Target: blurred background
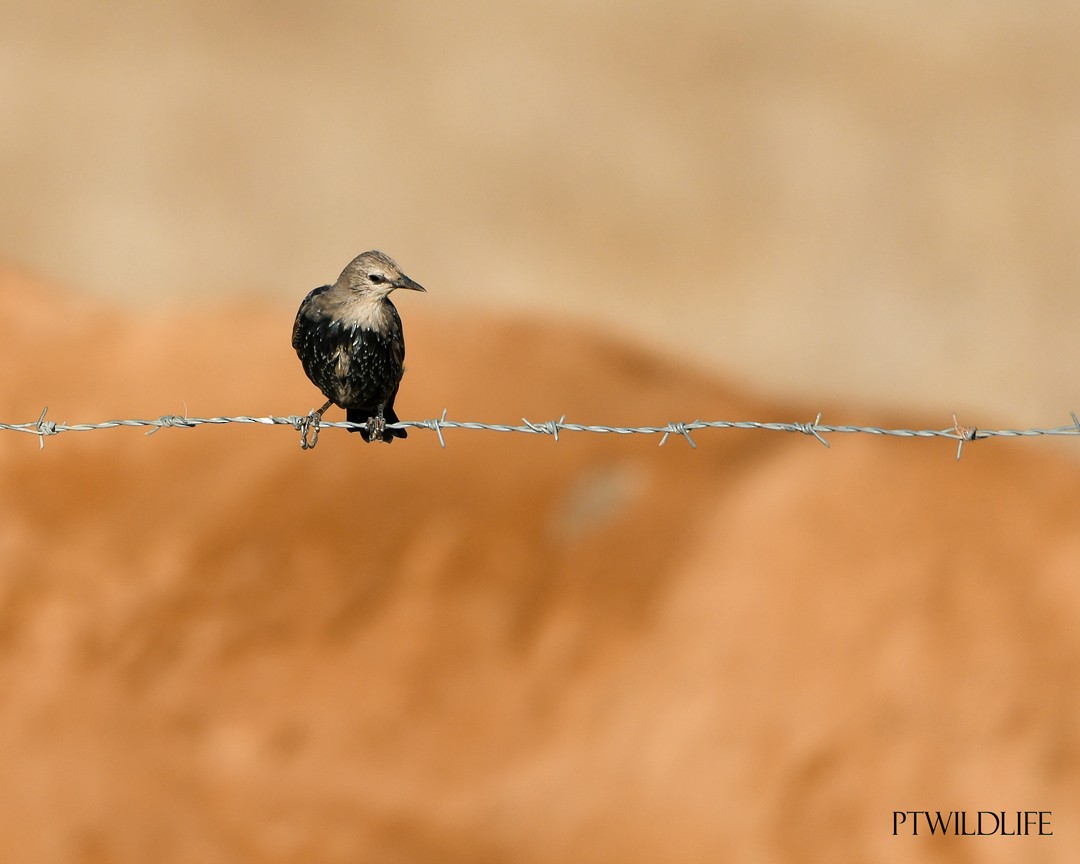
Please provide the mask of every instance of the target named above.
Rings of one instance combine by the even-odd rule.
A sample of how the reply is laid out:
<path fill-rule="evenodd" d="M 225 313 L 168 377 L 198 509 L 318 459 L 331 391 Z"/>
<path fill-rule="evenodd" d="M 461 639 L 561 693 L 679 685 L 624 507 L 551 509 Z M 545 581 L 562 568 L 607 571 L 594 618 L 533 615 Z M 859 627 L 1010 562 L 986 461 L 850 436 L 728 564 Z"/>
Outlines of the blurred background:
<path fill-rule="evenodd" d="M 978 412 L 978 421 L 1057 425 L 1074 406 L 1078 363 L 1071 339 L 1080 313 L 1078 235 L 1080 188 L 1080 16 L 1063 4 L 794 2 L 573 3 L 249 2 L 149 5 L 125 2 L 94 8 L 61 2 L 2 4 L 0 100 L 7 130 L 0 138 L 0 254 L 85 291 L 144 304 L 252 293 L 292 299 L 333 278 L 355 253 L 382 247 L 432 289 L 431 304 L 521 309 L 615 328 L 777 395 L 796 395 L 820 408 L 844 396 L 933 412 Z"/>
<path fill-rule="evenodd" d="M 693 450 L 681 438 L 503 435 L 419 430 L 388 448 L 330 429 L 305 453 L 292 427 L 206 426 L 145 436 L 130 428 L 44 438 L 0 432 L 0 860 L 44 862 L 660 861 L 863 862 L 1075 861 L 1080 853 L 1080 473 L 1073 440 L 971 441 L 958 464 L 954 442 L 844 437 L 827 450 L 803 435 L 700 431 Z M 287 342 L 298 301 L 366 248 L 383 248 L 430 291 L 398 300 L 410 344 L 400 415 L 516 423 L 521 417 L 636 426 L 694 419 L 811 420 L 946 428 L 953 410 L 969 425 L 1061 426 L 1077 408 L 1080 200 L 1080 12 L 1062 3 L 727 0 L 723 2 L 360 2 L 0 3 L 0 422 L 99 421 L 117 417 L 301 414 L 320 403 Z M 893 812 L 1051 810 L 1051 838 L 893 837 Z"/>

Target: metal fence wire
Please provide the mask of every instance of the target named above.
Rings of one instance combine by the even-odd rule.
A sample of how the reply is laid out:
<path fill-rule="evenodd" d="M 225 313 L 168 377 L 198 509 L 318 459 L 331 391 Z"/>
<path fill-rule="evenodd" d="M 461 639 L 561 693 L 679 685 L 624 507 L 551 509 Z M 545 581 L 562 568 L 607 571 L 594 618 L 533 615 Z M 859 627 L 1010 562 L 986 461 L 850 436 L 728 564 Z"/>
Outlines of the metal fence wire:
<path fill-rule="evenodd" d="M 664 445 L 671 436 L 681 436 L 692 448 L 697 445 L 690 433 L 710 429 L 735 429 L 795 433 L 811 436 L 829 448 L 828 435 L 860 434 L 906 438 L 945 438 L 957 441 L 956 460 L 960 459 L 965 443 L 987 438 L 1014 438 L 1048 436 L 1080 436 L 1080 419 L 1073 411 L 1070 424 L 1051 428 L 1005 429 L 983 429 L 960 424 L 954 413 L 952 426 L 940 429 L 883 428 L 874 426 L 834 425 L 822 423 L 820 412 L 812 422 L 781 422 L 706 420 L 681 421 L 652 426 L 616 426 L 567 422 L 565 415 L 557 420 L 533 422 L 523 418 L 521 425 L 450 420 L 445 409 L 440 417 L 386 424 L 386 428 L 425 429 L 435 432 L 442 447 L 447 447 L 443 432 L 450 429 L 552 436 L 556 442 L 562 433 L 584 433 L 626 435 L 661 435 L 659 445 Z M 205 425 L 244 424 L 292 426 L 300 435 L 300 444 L 304 450 L 315 448 L 322 427 L 365 430 L 367 424 L 324 420 L 314 412 L 304 415 L 254 417 L 250 416 L 196 417 L 164 415 L 154 419 L 126 419 L 89 423 L 70 423 L 47 420 L 47 405 L 36 421 L 12 424 L 0 422 L 0 429 L 39 436 L 39 447 L 44 448 L 45 438 L 68 432 L 85 432 L 126 427 L 146 428 L 148 435 L 164 428 L 192 428 Z"/>

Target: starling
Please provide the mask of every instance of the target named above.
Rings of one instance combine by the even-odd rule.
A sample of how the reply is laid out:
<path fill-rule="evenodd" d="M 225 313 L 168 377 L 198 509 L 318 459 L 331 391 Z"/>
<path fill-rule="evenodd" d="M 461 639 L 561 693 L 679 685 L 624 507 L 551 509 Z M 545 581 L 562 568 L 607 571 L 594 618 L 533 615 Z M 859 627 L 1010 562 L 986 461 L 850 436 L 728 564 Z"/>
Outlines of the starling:
<path fill-rule="evenodd" d="M 312 415 L 319 418 L 332 403 L 344 408 L 348 422 L 367 423 L 362 437 L 368 442 L 378 439 L 391 444 L 394 437 L 407 438 L 405 429 L 386 429 L 386 424 L 398 422 L 394 402 L 404 370 L 405 347 L 400 317 L 388 295 L 399 287 L 424 292 L 424 288 L 404 274 L 390 257 L 379 251 L 367 251 L 354 258 L 345 268 L 335 283 L 312 290 L 301 303 L 292 331 L 292 344 L 309 378 L 329 400 Z"/>

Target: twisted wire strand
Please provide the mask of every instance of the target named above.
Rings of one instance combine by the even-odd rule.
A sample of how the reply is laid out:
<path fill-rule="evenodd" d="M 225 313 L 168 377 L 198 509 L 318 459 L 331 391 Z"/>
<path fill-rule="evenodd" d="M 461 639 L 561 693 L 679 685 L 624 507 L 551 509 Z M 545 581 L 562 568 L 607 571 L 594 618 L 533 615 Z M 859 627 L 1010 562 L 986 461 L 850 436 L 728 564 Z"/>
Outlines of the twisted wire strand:
<path fill-rule="evenodd" d="M 885 428 L 874 426 L 822 424 L 820 412 L 812 422 L 704 420 L 678 421 L 652 426 L 619 426 L 567 422 L 565 416 L 557 420 L 533 422 L 523 418 L 521 424 L 449 420 L 445 409 L 440 417 L 386 424 L 386 428 L 427 429 L 435 432 L 442 447 L 446 446 L 443 432 L 448 429 L 550 435 L 556 442 L 562 432 L 625 435 L 641 434 L 661 436 L 661 447 L 673 435 L 682 436 L 692 448 L 697 446 L 690 433 L 708 429 L 732 429 L 799 433 L 813 437 L 828 448 L 827 435 L 862 434 L 903 438 L 944 438 L 957 441 L 957 460 L 961 456 L 964 444 L 981 439 L 1050 436 L 1080 436 L 1080 419 L 1073 411 L 1070 424 L 1052 428 L 984 429 L 961 425 L 954 414 L 952 426 L 940 429 Z M 45 438 L 68 432 L 84 432 L 124 427 L 147 428 L 147 436 L 163 428 L 192 428 L 205 425 L 245 424 L 290 426 L 301 433 L 301 443 L 305 450 L 313 448 L 318 439 L 318 430 L 325 427 L 365 431 L 367 424 L 342 421 L 324 421 L 312 411 L 309 415 L 196 417 L 165 415 L 152 419 L 118 419 L 92 423 L 70 423 L 47 420 L 47 405 L 36 421 L 21 423 L 0 423 L 0 431 L 13 431 L 39 436 L 39 447 L 44 448 Z"/>

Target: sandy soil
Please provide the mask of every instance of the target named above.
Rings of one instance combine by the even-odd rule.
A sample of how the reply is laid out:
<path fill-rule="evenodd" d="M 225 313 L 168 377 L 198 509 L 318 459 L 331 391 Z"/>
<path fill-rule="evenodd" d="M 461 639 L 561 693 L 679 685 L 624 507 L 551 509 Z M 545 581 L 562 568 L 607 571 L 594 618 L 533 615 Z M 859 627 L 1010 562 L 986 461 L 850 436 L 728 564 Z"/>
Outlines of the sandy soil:
<path fill-rule="evenodd" d="M 951 443 L 842 438 L 827 451 L 809 437 L 701 431 L 694 451 L 682 441 L 573 435 L 551 439 L 448 430 L 445 451 L 428 431 L 386 448 L 326 429 L 316 450 L 302 453 L 295 430 L 233 427 L 67 434 L 46 440 L 0 432 L 0 860 L 44 862 L 646 861 L 1076 861 L 1080 826 L 1080 659 L 1076 464 L 1048 442 L 973 442 L 957 464 Z M 75 421 L 158 414 L 302 413 L 318 401 L 287 344 L 294 305 L 250 300 L 153 313 L 95 304 L 10 270 L 0 274 L 0 417 L 33 421 L 46 399 L 52 419 Z M 522 319 L 438 315 L 410 296 L 401 303 L 410 341 L 409 369 L 398 405 L 403 418 L 434 417 L 447 405 L 457 418 L 517 422 L 521 416 L 635 424 L 703 418 L 807 419 L 807 407 L 761 401 L 691 369 L 603 335 Z M 892 837 L 892 810 L 1053 810 L 1053 838 Z"/>

